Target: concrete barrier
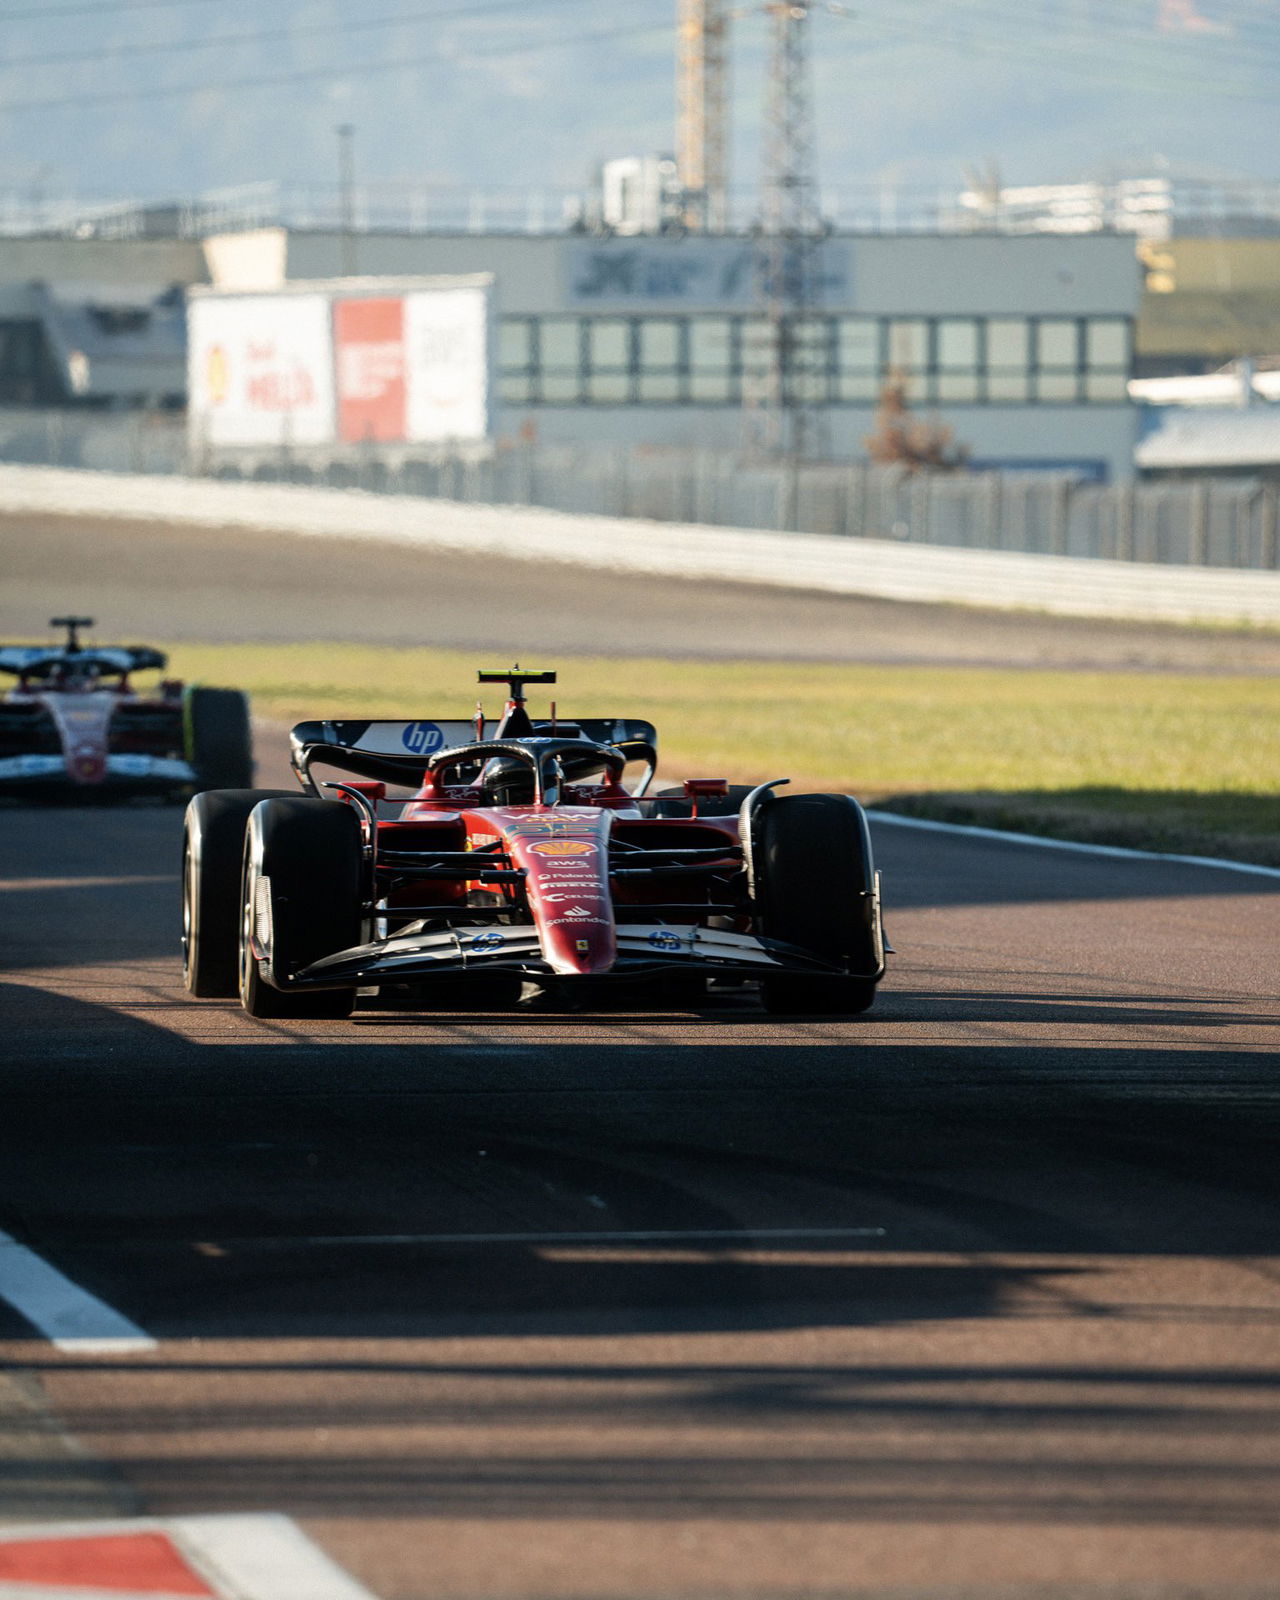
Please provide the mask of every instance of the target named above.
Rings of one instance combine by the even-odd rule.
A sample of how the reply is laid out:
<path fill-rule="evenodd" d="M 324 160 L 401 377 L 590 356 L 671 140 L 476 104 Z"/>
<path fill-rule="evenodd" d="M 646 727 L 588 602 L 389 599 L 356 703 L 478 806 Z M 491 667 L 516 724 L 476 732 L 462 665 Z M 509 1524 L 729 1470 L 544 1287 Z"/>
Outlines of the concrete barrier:
<path fill-rule="evenodd" d="M 710 579 L 908 600 L 1026 609 L 1066 615 L 1280 627 L 1280 572 L 1161 565 L 1001 551 L 901 545 L 885 541 L 653 522 L 305 487 L 105 473 L 0 465 L 0 508 L 10 513 L 41 512 L 89 518 L 158 520 L 170 525 L 229 526 L 306 536 L 394 543 L 697 579 Z"/>

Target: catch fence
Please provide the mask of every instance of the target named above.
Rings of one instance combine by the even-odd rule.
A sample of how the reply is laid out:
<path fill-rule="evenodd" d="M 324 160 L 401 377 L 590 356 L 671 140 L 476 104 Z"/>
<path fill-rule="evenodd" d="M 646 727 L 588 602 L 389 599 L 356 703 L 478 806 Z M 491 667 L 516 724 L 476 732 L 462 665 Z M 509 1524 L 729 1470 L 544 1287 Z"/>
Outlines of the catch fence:
<path fill-rule="evenodd" d="M 753 529 L 795 531 L 958 548 L 990 549 L 1178 565 L 1270 570 L 1280 567 L 1277 527 L 1278 485 L 1257 479 L 1212 478 L 1103 485 L 1073 480 L 1068 474 L 993 472 L 915 473 L 863 465 L 761 461 L 726 452 L 628 447 L 528 444 L 482 453 L 424 458 L 387 446 L 307 457 L 295 450 L 250 452 L 191 462 L 183 418 L 173 413 L 0 410 L 0 461 L 91 469 L 299 483 L 495 505 L 526 505 L 568 512 Z"/>

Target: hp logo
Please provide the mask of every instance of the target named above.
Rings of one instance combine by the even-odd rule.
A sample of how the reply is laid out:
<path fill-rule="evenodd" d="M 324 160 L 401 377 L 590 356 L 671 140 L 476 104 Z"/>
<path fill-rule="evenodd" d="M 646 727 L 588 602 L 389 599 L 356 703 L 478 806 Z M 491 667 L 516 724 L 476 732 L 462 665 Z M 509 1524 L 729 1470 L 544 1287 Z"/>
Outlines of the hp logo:
<path fill-rule="evenodd" d="M 429 755 L 444 744 L 444 734 L 439 726 L 431 722 L 414 722 L 407 725 L 402 736 L 403 745 L 410 752 L 417 755 Z"/>

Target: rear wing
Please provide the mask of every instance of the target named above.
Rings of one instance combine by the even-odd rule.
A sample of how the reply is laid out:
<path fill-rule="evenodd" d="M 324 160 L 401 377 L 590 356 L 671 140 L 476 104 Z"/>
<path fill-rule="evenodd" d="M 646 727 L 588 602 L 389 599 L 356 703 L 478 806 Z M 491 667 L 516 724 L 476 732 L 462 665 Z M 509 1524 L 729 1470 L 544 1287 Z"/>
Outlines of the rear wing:
<path fill-rule="evenodd" d="M 149 647 L 83 647 L 73 651 L 60 646 L 0 646 L 0 671 L 20 676 L 48 676 L 56 666 L 74 666 L 79 672 L 91 667 L 100 673 L 121 674 L 150 669 L 165 669 L 168 658 L 161 652 Z"/>
<path fill-rule="evenodd" d="M 309 768 L 315 761 L 375 779 L 402 785 L 418 785 L 429 759 L 443 750 L 479 743 L 474 721 L 417 719 L 412 721 L 370 720 L 306 721 L 294 727 L 290 736 L 292 766 L 304 785 L 310 787 Z M 645 770 L 633 793 L 643 795 L 657 767 L 657 730 L 645 720 L 623 718 L 546 719 L 531 719 L 534 736 L 580 737 L 592 743 L 616 746 L 630 761 L 644 762 Z M 482 741 L 493 740 L 498 730 L 496 723 L 486 728 Z"/>

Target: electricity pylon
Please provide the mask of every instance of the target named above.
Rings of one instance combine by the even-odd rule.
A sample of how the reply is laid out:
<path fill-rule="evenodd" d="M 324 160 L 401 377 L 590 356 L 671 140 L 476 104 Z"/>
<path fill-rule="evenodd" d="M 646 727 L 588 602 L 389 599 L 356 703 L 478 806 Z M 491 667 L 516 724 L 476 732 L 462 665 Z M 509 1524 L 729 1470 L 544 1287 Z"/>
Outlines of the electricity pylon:
<path fill-rule="evenodd" d="M 679 0 L 677 79 L 677 167 L 683 194 L 682 221 L 691 231 L 723 233 L 728 225 L 728 59 L 727 55 L 729 16 L 725 0 Z"/>
<path fill-rule="evenodd" d="M 828 380 L 825 329 L 821 316 L 823 245 L 829 231 L 821 215 L 816 169 L 813 103 L 810 80 L 809 25 L 815 0 L 768 0 L 764 8 L 772 20 L 772 49 L 763 150 L 761 222 L 758 279 L 766 320 L 756 439 L 764 448 L 799 460 L 823 454 Z"/>

